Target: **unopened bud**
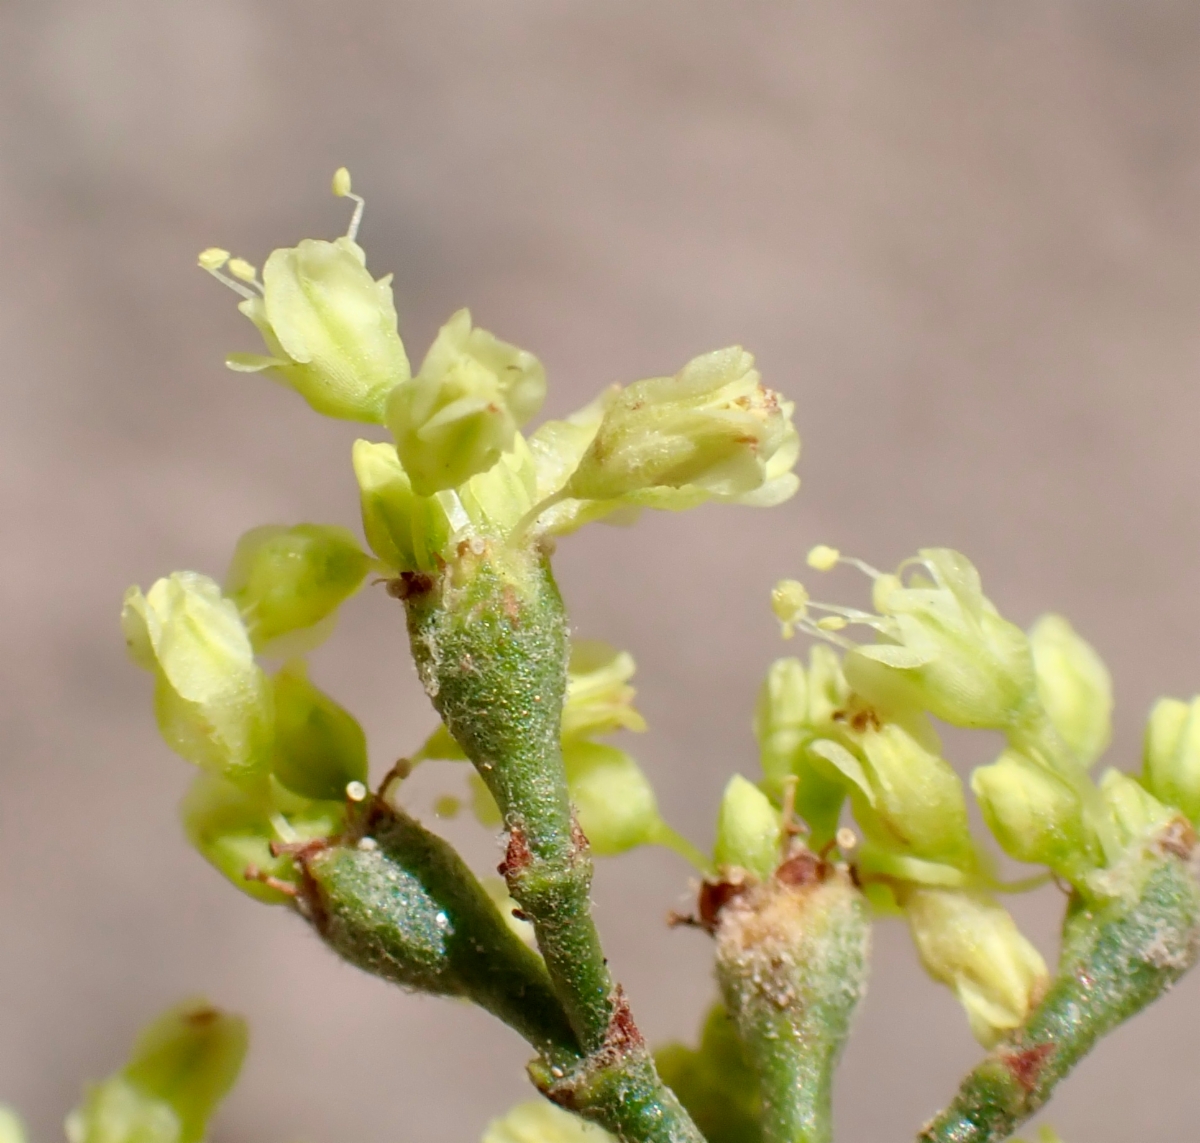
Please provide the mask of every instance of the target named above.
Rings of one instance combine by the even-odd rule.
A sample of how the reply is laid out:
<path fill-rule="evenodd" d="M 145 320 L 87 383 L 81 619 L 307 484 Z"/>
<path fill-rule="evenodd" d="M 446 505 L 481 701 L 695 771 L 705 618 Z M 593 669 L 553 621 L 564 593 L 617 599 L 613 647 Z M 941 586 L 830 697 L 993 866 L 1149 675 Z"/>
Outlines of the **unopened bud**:
<path fill-rule="evenodd" d="M 566 487 L 568 495 L 580 499 L 613 500 L 661 489 L 696 489 L 698 503 L 707 497 L 722 500 L 754 499 L 770 489 L 772 501 L 787 498 L 799 483 L 790 471 L 798 455 L 798 439 L 790 421 L 791 405 L 763 386 L 750 354 L 737 346 L 695 358 L 674 377 L 641 381 L 621 390 L 609 405 L 593 441 Z M 657 507 L 652 498 L 643 502 Z"/>
<path fill-rule="evenodd" d="M 191 572 L 178 572 L 157 581 L 145 595 L 134 586 L 126 593 L 121 622 L 133 660 L 155 674 L 155 711 L 160 731 L 168 744 L 185 759 L 208 770 L 239 779 L 265 773 L 269 765 L 272 727 L 270 687 L 255 661 L 252 645 L 236 605 L 207 577 Z"/>
<path fill-rule="evenodd" d="M 760 790 L 740 775 L 734 775 L 726 786 L 719 811 L 714 857 L 717 868 L 739 868 L 747 870 L 760 880 L 766 880 L 780 863 L 782 828 L 780 814 Z"/>
<path fill-rule="evenodd" d="M 1094 649 L 1076 633 L 1067 620 L 1057 615 L 1046 615 L 1039 619 L 1030 632 L 1039 696 L 1052 723 L 1083 765 L 1087 768 L 1105 751 L 1111 738 L 1112 684 L 1108 670 Z"/>
<path fill-rule="evenodd" d="M 224 583 L 224 592 L 240 609 L 256 651 L 269 654 L 309 650 L 326 636 L 338 606 L 361 587 L 370 561 L 350 532 L 342 527 L 304 524 L 291 527 L 268 525 L 252 529 L 239 539 Z M 297 638 L 281 641 L 295 632 Z"/>
<path fill-rule="evenodd" d="M 1104 774 L 1099 785 L 1101 794 L 1111 814 L 1122 841 L 1128 847 L 1144 841 L 1149 837 L 1160 833 L 1174 815 L 1173 811 L 1157 799 L 1132 777 L 1110 767 Z"/>
<path fill-rule="evenodd" d="M 544 369 L 533 355 L 501 341 L 483 329 L 472 328 L 469 310 L 459 310 L 438 334 L 417 375 L 397 386 L 388 401 L 387 422 L 394 436 L 399 456 L 417 494 L 426 495 L 461 485 L 472 476 L 490 468 L 511 445 L 516 431 L 541 408 L 546 386 Z"/>
<path fill-rule="evenodd" d="M 989 828 L 1005 852 L 1020 861 L 1045 865 L 1077 885 L 1102 858 L 1089 843 L 1081 801 L 1078 795 L 1061 777 L 1016 751 L 1006 749 L 995 763 L 977 769 L 972 773 L 971 784 Z"/>
<path fill-rule="evenodd" d="M 1200 697 L 1188 703 L 1165 697 L 1157 702 L 1151 712 L 1145 733 L 1143 779 L 1147 787 L 1159 800 L 1179 808 L 1194 822 L 1200 821 Z"/>
<path fill-rule="evenodd" d="M 417 496 L 392 444 L 358 440 L 353 445 L 352 462 L 359 487 L 363 527 L 368 543 L 379 559 L 397 571 L 434 571 L 446 548 L 452 530 L 444 508 L 438 498 Z"/>
<path fill-rule="evenodd" d="M 1021 1025 L 1046 991 L 1050 977 L 1041 955 L 1020 932 L 1008 912 L 982 894 L 922 887 L 906 894 L 903 904 L 919 956 L 928 974 L 953 989 L 966 1012 L 973 1034 L 987 1048 Z"/>

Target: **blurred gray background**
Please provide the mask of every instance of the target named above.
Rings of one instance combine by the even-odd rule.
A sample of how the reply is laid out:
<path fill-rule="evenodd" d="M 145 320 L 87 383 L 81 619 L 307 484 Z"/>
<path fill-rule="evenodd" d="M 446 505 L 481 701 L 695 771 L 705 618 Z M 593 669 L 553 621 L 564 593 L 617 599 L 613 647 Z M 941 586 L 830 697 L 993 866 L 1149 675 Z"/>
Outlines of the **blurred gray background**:
<path fill-rule="evenodd" d="M 1064 610 L 1112 664 L 1119 699 L 1114 761 L 1135 765 L 1144 715 L 1155 695 L 1200 690 L 1200 458 L 1200 6 L 1180 0 L 1046 2 L 573 0 L 0 0 L 0 601 L 4 647 L 0 660 L 0 1096 L 25 1110 L 40 1140 L 54 1140 L 83 1080 L 112 1070 L 136 1027 L 164 1004 L 196 990 L 250 1015 L 255 1037 L 245 1077 L 213 1131 L 219 1143 L 414 1143 L 475 1139 L 486 1119 L 525 1094 L 522 1044 L 469 1008 L 401 995 L 333 961 L 295 919 L 239 896 L 184 846 L 173 814 L 190 773 L 155 737 L 148 679 L 125 661 L 116 621 L 123 588 L 185 566 L 221 575 L 236 536 L 259 522 L 356 522 L 349 426 L 316 418 L 293 393 L 222 369 L 223 352 L 257 347 L 231 296 L 193 266 L 198 249 L 219 243 L 260 263 L 272 247 L 344 231 L 348 206 L 329 197 L 330 173 L 344 163 L 369 201 L 362 236 L 375 273 L 394 271 L 403 334 L 416 360 L 452 309 L 468 303 L 480 324 L 542 356 L 552 382 L 548 413 L 563 413 L 609 382 L 671 372 L 697 352 L 739 341 L 755 352 L 766 380 L 795 398 L 804 442 L 801 496 L 774 512 L 716 508 L 583 533 L 561 544 L 558 567 L 578 631 L 633 650 L 651 732 L 635 743 L 670 820 L 708 845 L 719 791 L 731 770 L 754 773 L 748 714 L 763 668 L 781 649 L 766 593 L 819 540 L 887 565 L 922 545 L 956 545 L 977 560 L 992 598 L 1022 624 L 1049 607 Z M 978 1054 L 952 997 L 923 979 L 902 928 L 880 926 L 874 983 L 838 1085 L 841 1141 L 909 1139 Z M 1049 1116 L 1071 1143 L 1190 1138 L 1200 1111 L 1200 979 L 1103 1044 L 1064 1087 Z M 688 871 L 672 854 L 645 852 L 602 865 L 595 897 L 613 962 L 651 1039 L 693 1036 L 711 988 L 706 938 L 661 923 L 686 894 Z M 365 721 L 380 772 L 434 723 L 409 666 L 398 608 L 377 589 L 355 599 L 313 673 Z M 1048 957 L 1059 900 L 1053 891 L 1017 907 Z M 452 827 L 482 868 L 495 860 L 493 841 L 465 822 Z M 993 742 L 951 739 L 963 768 L 987 759 Z M 429 776 L 418 801 L 459 780 L 454 771 Z"/>

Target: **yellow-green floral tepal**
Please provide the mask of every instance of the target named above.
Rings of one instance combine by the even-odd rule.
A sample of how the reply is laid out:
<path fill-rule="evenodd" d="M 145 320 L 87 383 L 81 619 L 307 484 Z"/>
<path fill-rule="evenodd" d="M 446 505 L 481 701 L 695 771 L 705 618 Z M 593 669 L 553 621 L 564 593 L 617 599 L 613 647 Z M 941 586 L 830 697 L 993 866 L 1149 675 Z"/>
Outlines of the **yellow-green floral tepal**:
<path fill-rule="evenodd" d="M 626 752 L 612 746 L 583 739 L 572 739 L 564 743 L 564 762 L 572 802 L 577 812 L 579 823 L 593 850 L 598 856 L 611 856 L 656 841 L 663 827 L 653 789 L 634 759 Z"/>
<path fill-rule="evenodd" d="M 357 440 L 353 446 L 352 461 L 359 488 L 363 527 L 368 543 L 378 558 L 397 572 L 435 570 L 450 538 L 451 526 L 440 498 L 417 496 L 392 444 Z"/>
<path fill-rule="evenodd" d="M 70 1143 L 200 1143 L 214 1110 L 235 1083 L 246 1052 L 248 1037 L 245 1021 L 215 1008 L 203 1000 L 189 1000 L 163 1014 L 140 1033 L 128 1063 L 119 1072 L 88 1090 L 84 1104 L 68 1117 L 65 1128 Z"/>
<path fill-rule="evenodd" d="M 906 583 L 898 575 L 879 576 L 874 583 L 874 605 L 880 615 L 862 620 L 885 637 L 883 641 L 851 649 L 845 659 L 845 672 L 852 687 L 885 707 L 916 707 L 958 726 L 1005 729 L 1022 723 L 1036 699 L 1036 681 L 1029 639 L 1019 628 L 1005 620 L 983 594 L 977 570 L 962 554 L 946 549 L 923 549 L 910 564 L 922 569 Z"/>
<path fill-rule="evenodd" d="M 335 801 L 343 798 L 350 782 L 366 782 L 368 767 L 366 737 L 360 725 L 352 715 L 309 681 L 303 661 L 293 661 L 275 675 L 273 681 L 275 724 L 272 771 L 280 783 L 293 792 L 309 799 Z"/>
<path fill-rule="evenodd" d="M 304 524 L 291 527 L 268 525 L 253 529 L 239 538 L 224 584 L 224 593 L 239 607 L 257 652 L 278 655 L 308 651 L 330 633 L 337 607 L 360 588 L 371 562 L 351 533 L 342 527 Z"/>
<path fill-rule="evenodd" d="M 791 471 L 799 452 L 799 441 L 790 420 L 792 404 L 762 385 L 751 355 L 738 346 L 697 357 L 674 376 L 640 381 L 618 392 L 608 405 L 593 440 L 565 489 L 575 499 L 609 500 L 627 498 L 650 507 L 681 507 L 711 499 L 775 504 L 791 495 L 799 483 Z"/>
<path fill-rule="evenodd" d="M 443 326 L 417 374 L 396 387 L 389 398 L 385 419 L 396 441 L 397 452 L 417 494 L 423 495 L 456 487 L 474 475 L 490 468 L 511 444 L 516 431 L 540 409 L 547 385 L 543 368 L 533 355 L 499 340 L 487 331 L 472 327 L 470 312 L 463 308 Z"/>
<path fill-rule="evenodd" d="M 126 591 L 121 623 L 132 659 L 155 675 L 155 711 L 159 728 L 168 745 L 187 760 L 210 771 L 243 780 L 266 772 L 270 763 L 273 714 L 269 683 L 255 661 L 250 639 L 235 602 L 223 596 L 214 580 L 194 572 L 178 572 L 157 581 L 145 595 L 135 586 Z"/>
<path fill-rule="evenodd" d="M 182 802 L 180 813 L 187 838 L 199 854 L 241 891 L 266 904 L 286 904 L 290 899 L 286 893 L 262 881 L 264 876 L 287 882 L 293 871 L 292 857 L 272 852 L 272 843 L 304 841 L 335 835 L 344 823 L 346 802 L 315 802 L 290 792 L 272 777 L 252 784 L 237 784 L 207 772 L 198 775 Z"/>
<path fill-rule="evenodd" d="M 0 1104 L 0 1143 L 26 1143 L 27 1138 L 22 1121 L 13 1110 L 6 1106 Z"/>
<path fill-rule="evenodd" d="M 740 868 L 748 871 L 761 880 L 767 879 L 781 862 L 782 823 L 780 814 L 761 791 L 741 775 L 734 775 L 726 785 L 719 811 L 713 863 L 719 868 Z"/>
<path fill-rule="evenodd" d="M 366 269 L 364 251 L 349 237 L 341 237 L 332 242 L 307 238 L 292 248 L 275 249 L 263 268 L 262 294 L 249 296 L 238 307 L 260 330 L 269 354 L 230 354 L 227 359 L 228 367 L 241 372 L 267 371 L 297 391 L 318 412 L 331 417 L 381 424 L 389 392 L 410 376 L 409 363 L 399 335 L 389 276 L 376 281 Z"/>
<path fill-rule="evenodd" d="M 1102 858 L 1090 841 L 1085 824 L 1082 802 L 1078 794 L 1063 778 L 1017 751 L 1004 750 L 995 763 L 978 768 L 972 773 L 971 784 L 988 827 L 1006 853 L 1020 861 L 1047 866 L 1077 885 Z"/>
<path fill-rule="evenodd" d="M 1083 766 L 1090 766 L 1107 748 L 1111 735 L 1111 719 L 1113 703 L 1111 676 L 1095 650 L 1077 634 L 1065 618 L 1050 614 L 1040 618 L 1029 632 L 1037 679 L 1038 695 L 1052 723 Z"/>
<path fill-rule="evenodd" d="M 920 887 L 909 892 L 902 903 L 921 962 L 930 976 L 952 988 L 966 1011 L 973 1035 L 987 1048 L 1024 1023 L 1033 1006 L 1038 1003 L 1048 987 L 1049 975 L 1043 958 L 1017 928 L 1010 914 L 984 894 Z"/>
<path fill-rule="evenodd" d="M 1200 821 L 1200 696 L 1186 703 L 1172 698 L 1161 698 L 1153 707 L 1146 727 L 1143 756 L 1143 780 L 1148 790 L 1163 802 L 1178 807 L 1193 822 Z"/>
<path fill-rule="evenodd" d="M 628 683 L 637 669 L 632 656 L 600 641 L 573 640 L 568 669 L 567 693 L 562 716 L 562 737 L 567 738 L 604 735 L 620 729 L 643 731 L 647 728 L 645 721 L 634 705 L 635 689 Z"/>

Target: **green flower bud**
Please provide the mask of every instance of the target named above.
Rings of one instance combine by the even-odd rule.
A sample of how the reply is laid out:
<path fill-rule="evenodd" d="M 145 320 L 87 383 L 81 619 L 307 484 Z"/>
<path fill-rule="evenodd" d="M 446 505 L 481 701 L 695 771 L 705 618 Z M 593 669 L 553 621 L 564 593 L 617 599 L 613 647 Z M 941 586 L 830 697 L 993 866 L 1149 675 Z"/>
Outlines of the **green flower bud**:
<path fill-rule="evenodd" d="M 397 451 L 415 490 L 422 496 L 461 485 L 470 477 L 491 468 L 512 443 L 516 431 L 541 408 L 546 386 L 544 369 L 533 355 L 501 341 L 486 331 L 472 328 L 469 310 L 462 309 L 442 327 L 418 374 L 395 387 L 387 403 L 387 423 L 395 438 Z"/>
<path fill-rule="evenodd" d="M 417 496 L 392 444 L 358 440 L 353 445 L 352 462 L 359 486 L 363 527 L 368 543 L 379 559 L 398 572 L 411 571 L 433 572 L 447 548 L 451 530 L 445 509 L 438 498 Z"/>
<path fill-rule="evenodd" d="M 304 662 L 298 660 L 290 663 L 274 677 L 275 732 L 271 771 L 281 784 L 292 792 L 313 800 L 337 801 L 343 798 L 350 782 L 365 783 L 369 771 L 365 733 L 352 715 L 308 681 Z"/>
<path fill-rule="evenodd" d="M 1128 847 L 1144 842 L 1148 837 L 1159 834 L 1175 814 L 1169 807 L 1164 805 L 1133 778 L 1111 767 L 1105 772 L 1100 783 L 1100 792 L 1111 813 L 1123 844 Z"/>
<path fill-rule="evenodd" d="M 238 353 L 228 355 L 226 365 L 237 372 L 266 372 L 296 390 L 315 411 L 331 417 L 380 424 L 390 389 L 410 376 L 409 364 L 399 335 L 389 276 L 376 282 L 366 270 L 364 252 L 353 239 L 353 233 L 334 241 L 302 240 L 296 247 L 276 249 L 267 260 L 260 285 L 253 267 L 239 259 L 227 262 L 232 278 L 222 272 L 229 254 L 215 248 L 201 253 L 200 265 L 244 297 L 238 308 L 260 330 L 268 355 Z"/>
<path fill-rule="evenodd" d="M 345 822 L 345 802 L 315 802 L 291 793 L 272 778 L 249 786 L 237 784 L 211 774 L 201 774 L 194 782 L 179 809 L 188 840 L 202 856 L 240 890 L 267 904 L 288 904 L 295 872 L 291 856 L 272 854 L 272 842 L 294 843 L 337 835 Z"/>
<path fill-rule="evenodd" d="M 870 839 L 880 846 L 930 861 L 966 867 L 975 863 L 962 784 L 952 767 L 939 755 L 925 748 L 914 736 L 896 723 L 867 723 L 862 731 L 854 734 L 858 757 L 838 743 L 824 739 L 813 744 L 812 750 L 836 767 L 851 784 L 856 817 Z"/>
<path fill-rule="evenodd" d="M 1050 978 L 1042 956 L 1018 930 L 1010 914 L 984 894 L 922 887 L 908 892 L 902 902 L 920 959 L 929 975 L 953 989 L 966 1012 L 974 1036 L 986 1047 L 990 1047 L 1020 1026 L 1045 992 Z"/>
<path fill-rule="evenodd" d="M 653 788 L 631 756 L 618 748 L 581 739 L 573 739 L 564 744 L 564 760 L 571 797 L 576 809 L 580 825 L 597 856 L 612 856 L 644 844 L 650 844 L 658 840 L 663 827 Z"/>
<path fill-rule="evenodd" d="M 598 1127 L 544 1099 L 518 1104 L 503 1116 L 492 1120 L 485 1129 L 481 1143 L 616 1143 L 615 1137 Z"/>
<path fill-rule="evenodd" d="M 1087 768 L 1105 751 L 1111 738 L 1112 684 L 1107 668 L 1094 649 L 1076 633 L 1066 619 L 1056 615 L 1045 615 L 1036 622 L 1029 634 L 1037 680 L 1038 695 L 1052 723 L 1083 765 Z"/>
<path fill-rule="evenodd" d="M 845 708 L 850 696 L 837 657 L 828 646 L 817 644 L 811 650 L 808 670 L 796 659 L 784 658 L 773 663 L 761 688 L 755 712 L 753 727 L 764 777 L 762 788 L 774 801 L 781 801 L 789 782 L 793 782 L 792 795 L 794 810 L 810 827 L 810 843 L 819 848 L 835 836 L 846 789 L 834 770 L 809 749 L 814 738 L 839 732 L 832 716 Z"/>
<path fill-rule="evenodd" d="M 319 644 L 331 631 L 337 607 L 360 588 L 370 562 L 351 533 L 342 527 L 304 524 L 291 527 L 269 525 L 252 529 L 239 539 L 224 583 L 224 593 L 239 607 L 256 652 L 269 654 L 298 653 Z M 283 638 L 303 632 L 301 637 L 282 642 Z"/>
<path fill-rule="evenodd" d="M 643 731 L 647 728 L 644 718 L 634 707 L 635 689 L 628 684 L 636 669 L 632 656 L 599 641 L 573 641 L 569 660 L 567 692 L 562 721 L 562 738 L 588 737 L 604 735 L 620 729 Z"/>
<path fill-rule="evenodd" d="M 641 381 L 619 392 L 612 400 L 586 453 L 565 488 L 567 495 L 578 499 L 607 500 L 626 498 L 649 507 L 681 508 L 708 499 L 777 503 L 794 492 L 799 483 L 789 470 L 798 456 L 798 439 L 790 421 L 792 405 L 762 386 L 751 355 L 737 346 L 695 358 L 674 377 Z"/>
<path fill-rule="evenodd" d="M 734 775 L 726 786 L 719 811 L 714 857 L 717 868 L 739 868 L 747 870 L 761 880 L 767 879 L 781 862 L 782 824 L 780 814 L 760 790 L 740 775 Z"/>
<path fill-rule="evenodd" d="M 1100 863 L 1102 856 L 1090 842 L 1079 795 L 1061 777 L 1012 749 L 1003 752 L 995 763 L 977 769 L 972 773 L 971 784 L 989 828 L 1005 852 L 1020 861 L 1048 866 L 1074 884 L 1080 884 L 1090 870 Z"/>
<path fill-rule="evenodd" d="M 190 1000 L 165 1013 L 140 1033 L 129 1061 L 121 1071 L 88 1091 L 85 1103 L 67 1118 L 66 1130 L 70 1143 L 198 1143 L 204 1137 L 209 1119 L 236 1081 L 247 1047 L 247 1031 L 244 1019 L 221 1012 L 202 1000 Z"/>
<path fill-rule="evenodd" d="M 1148 790 L 1161 801 L 1179 808 L 1194 822 L 1200 821 L 1200 697 L 1187 703 L 1165 697 L 1157 702 L 1151 712 L 1146 729 L 1143 758 L 1143 780 Z"/>
<path fill-rule="evenodd" d="M 0 1143 L 26 1143 L 26 1135 L 23 1124 L 14 1111 L 4 1105 L 0 1105 Z"/>
<path fill-rule="evenodd" d="M 845 662 L 846 675 L 853 689 L 887 709 L 917 708 L 958 726 L 1005 729 L 1019 725 L 1028 715 L 1030 705 L 1036 698 L 1036 682 L 1029 640 L 1021 630 L 1002 618 L 982 592 L 977 571 L 963 555 L 946 549 L 922 549 L 916 561 L 929 575 L 917 577 L 906 587 L 899 576 L 876 575 L 874 601 L 878 616 L 853 616 L 854 621 L 872 626 L 888 641 L 849 649 Z"/>
<path fill-rule="evenodd" d="M 270 758 L 272 723 L 270 689 L 264 674 L 256 664 L 249 636 L 234 601 L 223 598 L 217 584 L 207 577 L 191 572 L 178 572 L 156 582 L 145 596 L 136 586 L 126 592 L 121 622 L 132 659 L 156 675 L 155 710 L 160 731 L 168 744 L 185 759 L 208 770 L 238 779 L 266 772 Z"/>

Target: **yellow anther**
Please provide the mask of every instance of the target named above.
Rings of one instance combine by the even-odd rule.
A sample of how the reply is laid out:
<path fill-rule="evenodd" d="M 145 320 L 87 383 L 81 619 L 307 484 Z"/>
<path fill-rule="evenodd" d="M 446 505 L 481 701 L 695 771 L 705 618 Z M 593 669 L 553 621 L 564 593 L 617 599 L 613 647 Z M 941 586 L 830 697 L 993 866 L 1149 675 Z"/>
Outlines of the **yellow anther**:
<path fill-rule="evenodd" d="M 807 555 L 807 564 L 815 570 L 824 571 L 831 570 L 838 562 L 840 558 L 840 552 L 835 548 L 823 544 L 814 546 Z"/>
<path fill-rule="evenodd" d="M 335 173 L 332 180 L 332 193 L 338 197 L 345 197 L 351 193 L 352 186 L 350 173 L 346 167 L 339 167 Z"/>
<path fill-rule="evenodd" d="M 771 602 L 773 611 L 782 624 L 784 637 L 790 639 L 794 631 L 794 625 L 807 614 L 808 593 L 803 584 L 795 580 L 780 580 L 772 591 Z"/>
<path fill-rule="evenodd" d="M 820 630 L 833 632 L 841 630 L 848 626 L 848 622 L 845 618 L 835 615 L 830 615 L 817 620 L 816 625 Z"/>
<path fill-rule="evenodd" d="M 235 257 L 228 262 L 227 268 L 232 276 L 246 282 L 254 282 L 257 278 L 257 269 L 245 259 Z"/>
<path fill-rule="evenodd" d="M 230 253 L 220 248 L 213 247 L 203 250 L 198 257 L 198 265 L 209 272 L 219 270 L 230 258 Z"/>

